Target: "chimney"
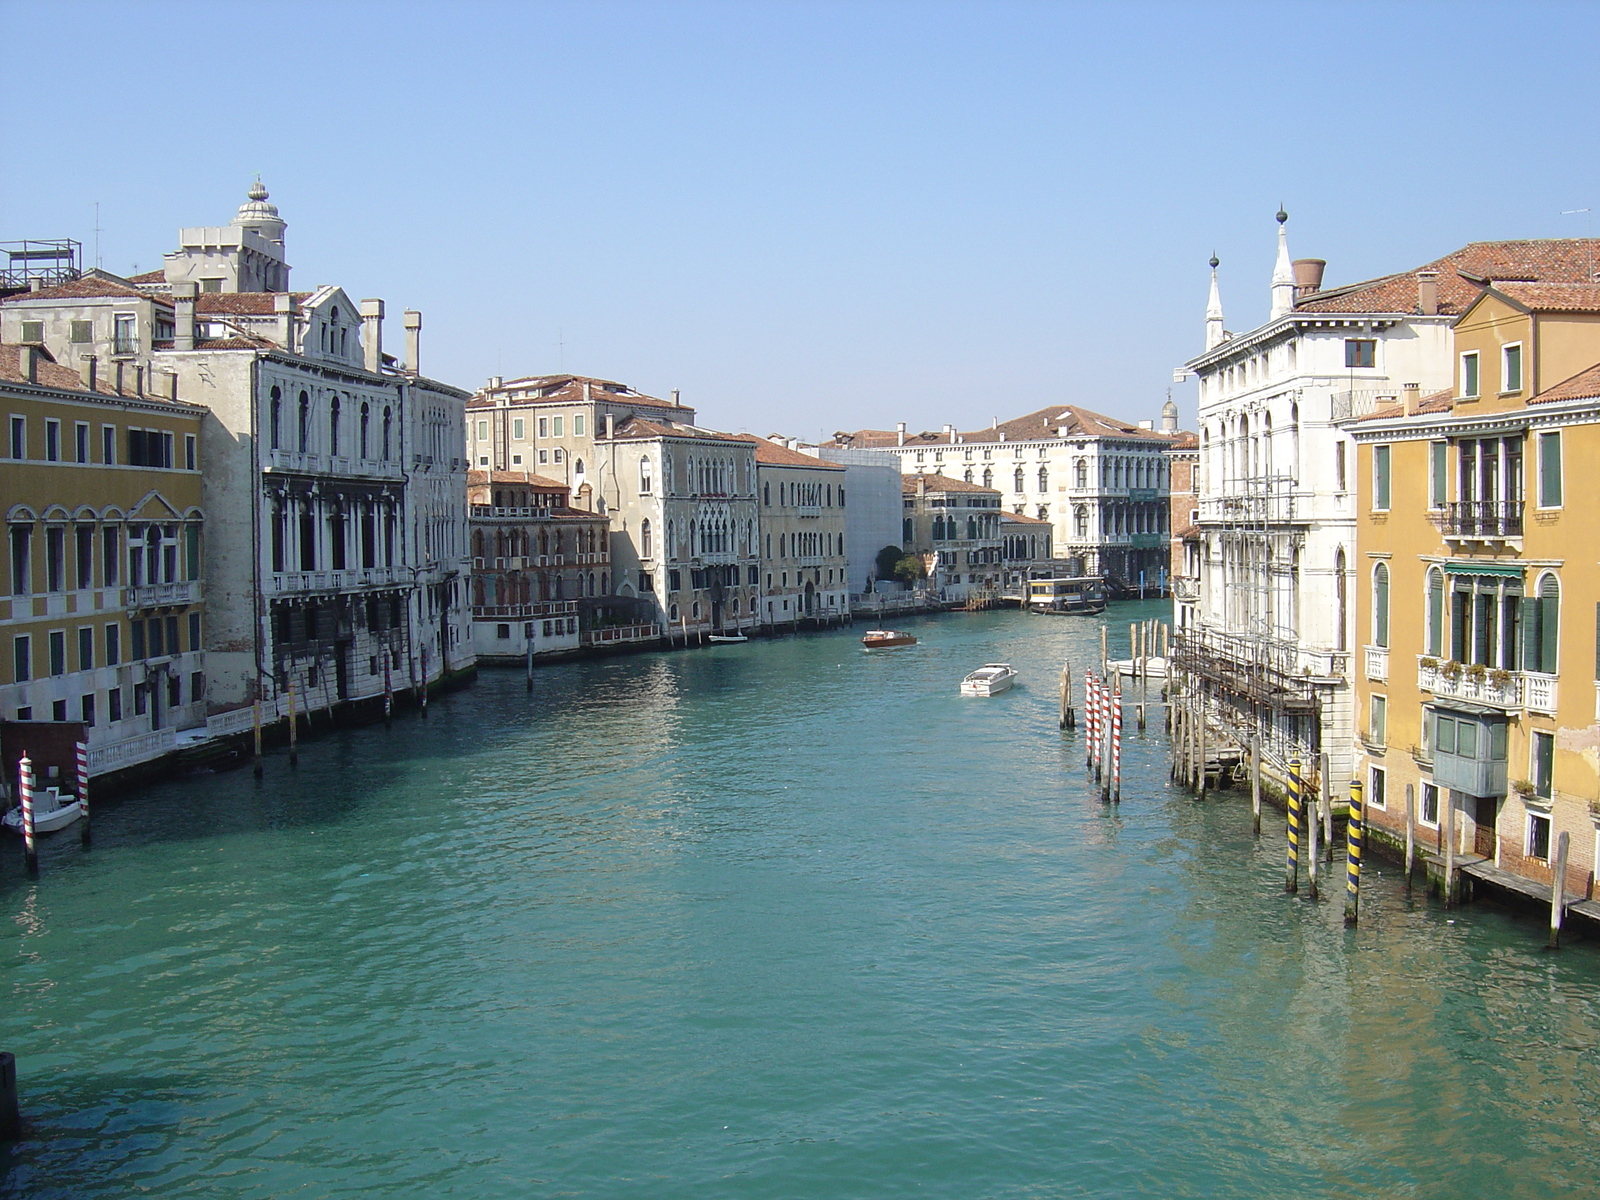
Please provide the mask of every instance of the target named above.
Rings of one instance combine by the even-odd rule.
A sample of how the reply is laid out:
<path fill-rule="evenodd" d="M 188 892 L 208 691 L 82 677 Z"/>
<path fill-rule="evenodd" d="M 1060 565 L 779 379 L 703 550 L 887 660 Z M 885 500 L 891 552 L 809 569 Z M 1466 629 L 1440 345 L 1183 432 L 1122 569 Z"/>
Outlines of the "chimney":
<path fill-rule="evenodd" d="M 97 378 L 98 358 L 93 355 L 80 355 L 80 372 L 84 381 L 86 390 L 93 391 L 97 390 Z"/>
<path fill-rule="evenodd" d="M 1292 264 L 1296 299 L 1312 294 L 1320 290 L 1326 264 L 1326 260 L 1314 259 L 1297 259 Z"/>
<path fill-rule="evenodd" d="M 178 372 L 175 370 L 166 372 L 168 381 L 168 398 L 175 403 L 178 399 Z"/>
<path fill-rule="evenodd" d="M 1421 395 L 1419 383 L 1404 383 L 1402 391 L 1404 410 L 1404 415 L 1409 417 L 1417 414 L 1420 407 Z"/>
<path fill-rule="evenodd" d="M 198 288 L 196 283 L 189 281 L 173 283 L 172 290 L 174 305 L 174 351 L 192 351 L 195 347 L 195 308 Z"/>
<path fill-rule="evenodd" d="M 406 368 L 412 374 L 420 374 L 420 338 L 422 326 L 422 314 L 415 310 L 405 310 L 403 318 L 407 344 L 407 359 Z"/>
<path fill-rule="evenodd" d="M 608 411 L 605 415 L 605 437 L 609 440 L 614 438 L 614 413 Z"/>
<path fill-rule="evenodd" d="M 943 432 L 947 437 L 949 444 L 956 445 L 957 439 L 953 424 L 946 423 L 943 427 Z"/>
<path fill-rule="evenodd" d="M 361 303 L 362 339 L 365 369 L 374 374 L 382 372 L 382 324 L 385 314 L 385 305 L 383 299 L 364 299 Z"/>
<path fill-rule="evenodd" d="M 35 292 L 39 292 L 43 290 L 45 286 L 44 278 L 36 276 L 30 280 L 30 291 Z"/>
<path fill-rule="evenodd" d="M 582 395 L 583 401 L 586 405 L 592 401 L 592 393 L 590 381 L 584 380 L 582 386 Z M 674 393 L 674 400 L 676 397 L 676 393 Z"/>
<path fill-rule="evenodd" d="M 20 356 L 19 363 L 24 379 L 29 383 L 37 383 L 38 346 L 30 344 L 23 344 L 20 348 Z"/>
<path fill-rule="evenodd" d="M 1438 315 L 1438 271 L 1426 270 L 1417 272 L 1418 304 L 1419 314 L 1429 316 Z"/>
<path fill-rule="evenodd" d="M 273 293 L 276 339 L 282 348 L 292 352 L 295 348 L 293 342 L 294 337 L 293 298 L 288 292 Z"/>
<path fill-rule="evenodd" d="M 906 432 L 907 426 L 905 422 L 898 422 L 896 427 L 897 435 L 897 445 L 902 446 L 905 444 Z"/>
<path fill-rule="evenodd" d="M 142 398 L 145 394 L 145 367 L 141 365 L 134 366 L 135 380 L 135 389 L 136 395 Z"/>
<path fill-rule="evenodd" d="M 680 405 L 680 389 L 674 387 L 671 391 L 671 401 L 676 406 Z"/>
<path fill-rule="evenodd" d="M 121 396 L 124 392 L 125 364 L 123 360 L 117 359 L 115 362 L 115 393 Z"/>
<path fill-rule="evenodd" d="M 1147 431 L 1154 431 L 1154 423 L 1152 419 L 1140 419 L 1137 423 L 1139 429 Z"/>

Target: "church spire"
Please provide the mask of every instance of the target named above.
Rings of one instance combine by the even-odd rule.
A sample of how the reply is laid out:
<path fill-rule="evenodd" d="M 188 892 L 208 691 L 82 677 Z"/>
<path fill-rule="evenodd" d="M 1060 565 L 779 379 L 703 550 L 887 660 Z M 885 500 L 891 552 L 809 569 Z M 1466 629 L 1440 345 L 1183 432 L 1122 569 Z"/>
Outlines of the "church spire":
<path fill-rule="evenodd" d="M 1205 318 L 1205 348 L 1208 350 L 1219 344 L 1225 339 L 1223 310 L 1220 299 L 1217 271 L 1219 260 L 1214 252 L 1209 261 L 1211 270 L 1209 295 Z"/>
<path fill-rule="evenodd" d="M 1286 315 L 1293 308 L 1295 291 L 1293 269 L 1287 245 L 1286 228 L 1288 215 L 1281 206 L 1275 217 L 1279 224 L 1277 256 L 1271 281 L 1271 303 L 1270 320 Z"/>

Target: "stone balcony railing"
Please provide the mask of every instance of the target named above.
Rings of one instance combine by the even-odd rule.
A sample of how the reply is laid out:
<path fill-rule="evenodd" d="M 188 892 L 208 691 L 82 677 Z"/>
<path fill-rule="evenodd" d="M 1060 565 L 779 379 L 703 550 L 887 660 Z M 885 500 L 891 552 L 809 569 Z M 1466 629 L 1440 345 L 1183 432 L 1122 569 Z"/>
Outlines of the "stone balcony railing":
<path fill-rule="evenodd" d="M 271 589 L 276 592 L 311 591 L 355 591 L 369 588 L 408 585 L 413 581 L 410 571 L 399 567 L 377 567 L 322 571 L 294 571 L 273 573 Z"/>
<path fill-rule="evenodd" d="M 1367 646 L 1365 650 L 1365 674 L 1368 679 L 1379 681 L 1387 681 L 1389 669 L 1389 649 L 1385 647 L 1377 647 Z"/>
<path fill-rule="evenodd" d="M 202 594 L 202 582 L 195 580 L 129 587 L 125 589 L 125 604 L 130 611 L 160 607 L 173 607 L 199 604 Z"/>
<path fill-rule="evenodd" d="M 1425 656 L 1419 656 L 1418 687 L 1438 698 L 1459 700 L 1509 709 L 1528 708 L 1536 711 L 1555 713 L 1558 700 L 1557 677 L 1540 673 L 1499 671 L 1485 668 L 1480 675 L 1473 667 L 1460 665 L 1447 673 L 1447 663 Z"/>
<path fill-rule="evenodd" d="M 397 479 L 403 477 L 403 465 L 398 459 L 378 460 L 329 455 L 308 451 L 293 451 L 279 448 L 266 451 L 266 469 L 307 474 L 387 478 Z"/>

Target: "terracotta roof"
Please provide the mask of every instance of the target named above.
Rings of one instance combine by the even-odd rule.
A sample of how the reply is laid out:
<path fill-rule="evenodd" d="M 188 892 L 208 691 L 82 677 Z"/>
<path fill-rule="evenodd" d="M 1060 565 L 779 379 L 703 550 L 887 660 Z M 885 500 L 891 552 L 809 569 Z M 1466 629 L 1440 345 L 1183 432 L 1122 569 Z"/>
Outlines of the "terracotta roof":
<path fill-rule="evenodd" d="M 230 293 L 201 293 L 196 296 L 195 310 L 197 314 L 271 315 L 275 313 L 276 297 L 281 293 L 263 292 L 234 292 Z M 289 293 L 296 308 L 313 293 L 306 292 Z"/>
<path fill-rule="evenodd" d="M 568 491 L 568 484 L 527 471 L 501 470 L 488 471 L 475 469 L 467 471 L 467 482 L 469 486 L 497 483 L 513 483 L 548 490 Z"/>
<path fill-rule="evenodd" d="M 918 474 L 914 475 L 902 475 L 902 494 L 916 494 L 918 480 L 926 481 L 928 492 L 946 492 L 979 493 L 1001 495 L 998 490 L 937 474 Z"/>
<path fill-rule="evenodd" d="M 1181 431 L 1175 435 L 1169 435 L 1169 447 L 1174 450 L 1197 450 L 1199 446 L 1198 433 L 1191 431 Z"/>
<path fill-rule="evenodd" d="M 1476 242 L 1411 270 L 1336 288 L 1325 289 L 1301 298 L 1295 305 L 1296 312 L 1359 313 L 1418 313 L 1417 272 L 1437 271 L 1438 312 L 1443 315 L 1459 315 L 1478 297 L 1482 284 L 1462 276 L 1461 272 L 1495 282 L 1534 281 L 1589 283 L 1600 261 L 1600 239 L 1541 239 Z"/>
<path fill-rule="evenodd" d="M 591 398 L 626 402 L 667 409 L 689 409 L 684 405 L 643 394 L 622 383 L 593 377 L 585 377 L 568 374 L 529 376 L 506 380 L 497 388 L 482 388 L 473 398 L 469 407 L 496 407 L 492 396 L 506 393 L 526 391 L 549 391 L 549 395 L 511 398 L 532 401 L 562 403 L 577 403 L 583 401 L 583 384 L 590 385 Z"/>
<path fill-rule="evenodd" d="M 733 435 L 739 440 L 750 442 L 756 446 L 755 456 L 757 463 L 842 471 L 846 469 L 842 466 L 792 450 L 779 444 L 752 434 Z"/>
<path fill-rule="evenodd" d="M 1199 527 L 1195 524 L 1191 523 L 1187 523 L 1173 531 L 1173 537 L 1177 539 L 1186 541 L 1199 538 L 1201 532 Z"/>
<path fill-rule="evenodd" d="M 1600 312 L 1600 285 L 1589 283 L 1545 283 L 1506 282 L 1495 284 L 1495 290 L 1533 311 L 1546 312 Z"/>
<path fill-rule="evenodd" d="M 1420 399 L 1416 415 L 1447 413 L 1453 410 L 1454 404 L 1452 389 L 1445 389 Z M 1353 419 L 1357 421 L 1390 420 L 1404 416 L 1404 403 L 1385 406 Z"/>
<path fill-rule="evenodd" d="M 1002 514 L 1002 523 L 1016 523 L 1049 526 L 1053 524 L 1050 520 L 1033 517 L 1017 513 L 1007 512 Z"/>
<path fill-rule="evenodd" d="M 6 298 L 4 302 L 14 304 L 32 300 L 88 299 L 108 297 L 146 300 L 165 307 L 171 307 L 170 299 L 163 296 L 154 296 L 119 281 L 99 276 L 87 275 L 77 279 L 36 291 L 21 292 Z"/>
<path fill-rule="evenodd" d="M 39 385 L 82 394 L 111 398 L 119 398 L 162 404 L 172 404 L 176 407 L 194 409 L 200 407 L 179 401 L 175 405 L 170 397 L 149 392 L 139 395 L 134 389 L 135 374 L 132 370 L 125 372 L 125 386 L 119 394 L 114 385 L 114 373 L 109 371 L 97 378 L 95 390 L 90 391 L 80 373 L 65 365 L 57 363 L 46 349 L 37 347 L 39 355 L 36 367 L 36 380 Z M 0 380 L 16 383 L 27 382 L 21 366 L 21 344 L 0 344 Z"/>
<path fill-rule="evenodd" d="M 166 282 L 165 272 L 164 268 L 125 277 L 131 284 L 157 284 Z"/>
<path fill-rule="evenodd" d="M 1566 400 L 1591 399 L 1600 398 L 1600 364 L 1596 364 L 1554 385 L 1528 400 L 1529 404 L 1549 403 Z"/>
<path fill-rule="evenodd" d="M 713 440 L 735 442 L 743 442 L 744 438 L 738 436 L 666 420 L 651 420 L 632 413 L 613 428 L 617 438 L 680 438 L 688 440 Z"/>
<path fill-rule="evenodd" d="M 1063 404 L 1044 408 L 987 429 L 956 433 L 957 442 L 952 443 L 947 433 L 926 431 L 906 435 L 903 445 L 921 448 L 969 444 L 992 444 L 1002 442 L 1034 441 L 1057 438 L 1105 436 L 1146 438 L 1166 443 L 1172 441 L 1172 435 L 1161 433 L 1075 405 Z M 834 436 L 832 446 L 871 449 L 891 448 L 901 445 L 897 431 L 865 429 L 853 432 L 839 431 Z"/>

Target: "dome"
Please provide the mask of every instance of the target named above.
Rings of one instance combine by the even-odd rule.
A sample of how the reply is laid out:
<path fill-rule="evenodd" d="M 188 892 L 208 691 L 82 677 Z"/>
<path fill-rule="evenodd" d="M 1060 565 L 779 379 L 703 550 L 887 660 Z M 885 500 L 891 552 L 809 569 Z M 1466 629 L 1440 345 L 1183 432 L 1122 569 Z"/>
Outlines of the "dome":
<path fill-rule="evenodd" d="M 1178 408 L 1174 401 L 1169 398 L 1163 406 L 1162 411 L 1163 416 L 1169 416 L 1176 417 L 1178 414 Z"/>
<path fill-rule="evenodd" d="M 248 201 L 240 206 L 232 222 L 234 226 L 253 229 L 270 241 L 281 242 L 286 224 L 280 217 L 278 208 L 269 202 L 269 193 L 258 176 L 248 192 Z"/>

